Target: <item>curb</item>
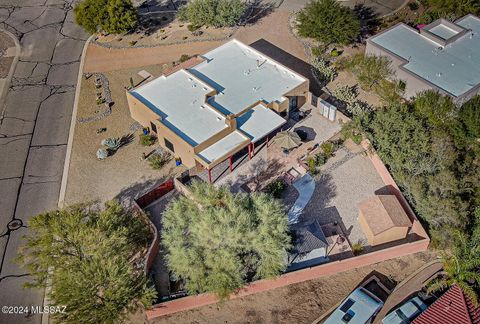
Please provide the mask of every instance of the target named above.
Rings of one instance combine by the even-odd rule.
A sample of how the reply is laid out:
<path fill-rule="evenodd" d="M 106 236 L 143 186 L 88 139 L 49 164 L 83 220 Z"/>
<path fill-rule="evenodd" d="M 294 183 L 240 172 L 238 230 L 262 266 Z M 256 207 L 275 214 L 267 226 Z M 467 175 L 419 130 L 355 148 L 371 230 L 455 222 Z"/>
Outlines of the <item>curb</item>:
<path fill-rule="evenodd" d="M 4 29 L 0 28 L 0 32 L 2 32 L 9 36 L 11 38 L 12 38 L 15 44 L 16 50 L 14 59 L 12 63 L 8 74 L 6 78 L 5 79 L 5 83 L 3 88 L 1 92 L 0 93 L 0 117 L 3 116 L 4 111 L 4 107 L 7 93 L 10 86 L 11 80 L 12 78 L 18 62 L 21 51 L 21 47 L 19 42 L 16 36 L 10 32 Z"/>
<path fill-rule="evenodd" d="M 67 145 L 67 149 L 65 159 L 60 191 L 59 195 L 58 206 L 61 209 L 64 205 L 65 195 L 71 158 L 71 154 L 73 143 L 77 112 L 82 79 L 83 75 L 83 71 L 87 49 L 90 43 L 95 35 L 91 35 L 85 42 L 80 63 L 75 94 L 74 103 L 71 120 Z"/>

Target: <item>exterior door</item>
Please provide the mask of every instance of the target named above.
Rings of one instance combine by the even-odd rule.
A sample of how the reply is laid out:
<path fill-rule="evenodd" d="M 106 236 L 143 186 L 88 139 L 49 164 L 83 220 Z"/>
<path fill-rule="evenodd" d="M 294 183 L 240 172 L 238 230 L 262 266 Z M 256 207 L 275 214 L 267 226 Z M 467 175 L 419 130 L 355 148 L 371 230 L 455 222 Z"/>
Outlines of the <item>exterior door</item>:
<path fill-rule="evenodd" d="M 296 96 L 292 97 L 290 97 L 289 102 L 289 110 L 291 111 L 297 108 L 298 104 L 298 97 Z"/>

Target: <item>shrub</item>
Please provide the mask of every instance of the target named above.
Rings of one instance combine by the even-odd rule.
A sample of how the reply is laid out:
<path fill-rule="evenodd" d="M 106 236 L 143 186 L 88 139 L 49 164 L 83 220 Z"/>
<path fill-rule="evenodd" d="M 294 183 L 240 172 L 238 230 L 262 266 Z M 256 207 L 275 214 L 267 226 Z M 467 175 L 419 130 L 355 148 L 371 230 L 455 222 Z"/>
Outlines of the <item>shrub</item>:
<path fill-rule="evenodd" d="M 133 46 L 136 45 L 137 41 L 133 40 L 129 42 L 129 46 Z"/>
<path fill-rule="evenodd" d="M 318 57 L 322 57 L 327 49 L 327 47 L 323 45 L 320 45 L 313 47 L 311 50 L 313 56 Z"/>
<path fill-rule="evenodd" d="M 317 172 L 316 166 L 316 162 L 315 158 L 311 157 L 309 159 L 308 157 L 307 163 L 309 170 L 309 172 L 313 175 L 315 175 Z"/>
<path fill-rule="evenodd" d="M 97 150 L 96 155 L 99 160 L 103 160 L 107 158 L 108 156 L 109 155 L 107 150 L 102 148 L 101 148 Z"/>
<path fill-rule="evenodd" d="M 148 160 L 149 164 L 153 169 L 158 170 L 170 162 L 171 158 L 171 155 L 167 152 L 163 152 L 159 153 L 155 153 L 150 156 L 147 160 Z"/>
<path fill-rule="evenodd" d="M 414 11 L 418 9 L 419 7 L 418 3 L 416 2 L 410 2 L 408 5 L 410 10 Z"/>
<path fill-rule="evenodd" d="M 247 8 L 246 2 L 239 0 L 192 0 L 178 10 L 178 16 L 181 21 L 188 21 L 191 25 L 200 27 L 203 26 L 224 27 L 236 25 L 244 14 Z"/>
<path fill-rule="evenodd" d="M 187 29 L 191 32 L 193 32 L 199 29 L 201 27 L 192 24 L 188 24 L 187 27 Z"/>
<path fill-rule="evenodd" d="M 353 142 L 358 145 L 360 145 L 362 141 L 363 137 L 361 134 L 353 134 L 351 137 Z"/>
<path fill-rule="evenodd" d="M 381 56 L 368 55 L 356 54 L 351 60 L 347 62 L 346 67 L 349 70 L 356 76 L 362 88 L 368 91 L 372 90 L 381 80 L 387 79 L 393 76 L 393 71 L 390 66 L 391 62 L 387 57 Z"/>
<path fill-rule="evenodd" d="M 402 97 L 404 90 L 402 87 L 406 86 L 404 81 L 403 85 L 399 82 L 393 82 L 386 80 L 381 80 L 375 87 L 375 93 L 382 99 L 387 103 L 394 103 L 399 101 Z"/>
<path fill-rule="evenodd" d="M 120 138 L 106 138 L 101 141 L 101 144 L 107 147 L 107 149 L 111 151 L 111 152 L 115 152 L 116 151 L 121 147 L 122 143 Z"/>
<path fill-rule="evenodd" d="M 352 251 L 355 256 L 359 255 L 363 252 L 364 248 L 364 246 L 359 242 L 357 243 L 352 244 Z"/>
<path fill-rule="evenodd" d="M 372 106 L 371 106 L 365 102 L 359 100 L 355 100 L 351 105 L 347 105 L 347 111 L 354 116 L 361 116 L 367 114 L 368 114 L 373 111 L 373 110 Z"/>
<path fill-rule="evenodd" d="M 323 153 L 319 153 L 315 155 L 315 164 L 318 168 L 319 167 L 325 164 L 327 160 L 327 158 Z"/>
<path fill-rule="evenodd" d="M 180 63 L 182 63 L 190 59 L 192 57 L 186 54 L 182 54 L 179 60 Z"/>
<path fill-rule="evenodd" d="M 351 43 L 356 40 L 360 33 L 360 22 L 358 18 L 352 10 L 340 4 L 335 0 L 312 0 L 297 16 L 299 35 L 312 38 L 325 44 L 340 44 L 345 45 Z"/>
<path fill-rule="evenodd" d="M 97 98 L 96 100 L 96 104 L 99 105 L 105 103 L 105 99 L 100 97 L 101 98 Z"/>
<path fill-rule="evenodd" d="M 342 52 L 336 49 L 332 49 L 331 53 L 330 51 L 330 56 L 333 57 L 338 57 Z"/>
<path fill-rule="evenodd" d="M 78 25 L 79 25 L 86 31 L 91 34 L 94 34 L 100 31 L 117 34 L 125 33 L 133 29 L 138 24 L 138 18 L 137 11 L 130 0 L 85 0 L 75 5 L 74 9 L 75 19 Z"/>
<path fill-rule="evenodd" d="M 270 194 L 275 198 L 280 198 L 282 194 L 286 188 L 286 185 L 283 180 L 279 179 L 276 179 L 268 184 L 266 187 L 266 192 Z"/>
<path fill-rule="evenodd" d="M 140 140 L 140 144 L 143 146 L 149 146 L 153 145 L 156 141 L 156 137 L 153 135 L 147 134 L 149 135 L 142 134 L 139 136 Z"/>
<path fill-rule="evenodd" d="M 333 143 L 329 142 L 325 142 L 320 145 L 320 146 L 326 158 L 333 156 L 334 151 L 334 147 Z"/>
<path fill-rule="evenodd" d="M 331 66 L 327 61 L 320 57 L 315 57 L 312 62 L 312 65 L 314 69 L 313 71 L 316 77 L 318 78 L 319 82 L 328 82 L 326 83 L 333 81 L 337 75 L 337 71 L 336 71 L 335 67 Z"/>
<path fill-rule="evenodd" d="M 354 103 L 358 95 L 358 92 L 356 86 L 350 86 L 346 85 L 338 88 L 332 91 L 333 96 L 347 105 L 350 105 Z"/>

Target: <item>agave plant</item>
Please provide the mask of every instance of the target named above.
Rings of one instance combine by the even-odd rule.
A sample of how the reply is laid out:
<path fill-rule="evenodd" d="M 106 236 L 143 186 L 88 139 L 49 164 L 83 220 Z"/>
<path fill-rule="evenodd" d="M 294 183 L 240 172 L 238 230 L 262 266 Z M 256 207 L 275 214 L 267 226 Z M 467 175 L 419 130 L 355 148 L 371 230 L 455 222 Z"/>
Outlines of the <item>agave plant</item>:
<path fill-rule="evenodd" d="M 103 160 L 107 158 L 108 156 L 108 151 L 105 149 L 101 148 L 97 150 L 96 155 L 99 160 Z"/>
<path fill-rule="evenodd" d="M 101 144 L 107 147 L 108 149 L 109 150 L 113 152 L 117 151 L 121 146 L 122 144 L 122 142 L 120 138 L 107 138 L 102 140 Z"/>

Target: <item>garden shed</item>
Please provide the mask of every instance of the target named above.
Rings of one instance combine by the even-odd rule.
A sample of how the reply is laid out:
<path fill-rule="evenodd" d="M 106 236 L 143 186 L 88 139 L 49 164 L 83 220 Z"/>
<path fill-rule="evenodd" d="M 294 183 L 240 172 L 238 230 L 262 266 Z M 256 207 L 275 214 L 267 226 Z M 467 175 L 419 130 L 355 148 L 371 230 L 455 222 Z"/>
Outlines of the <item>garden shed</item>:
<path fill-rule="evenodd" d="M 359 203 L 359 223 L 368 240 L 369 244 L 373 246 L 397 240 L 403 239 L 407 236 L 408 232 L 412 225 L 411 221 L 398 200 L 395 195 L 378 195 L 367 199 Z"/>

